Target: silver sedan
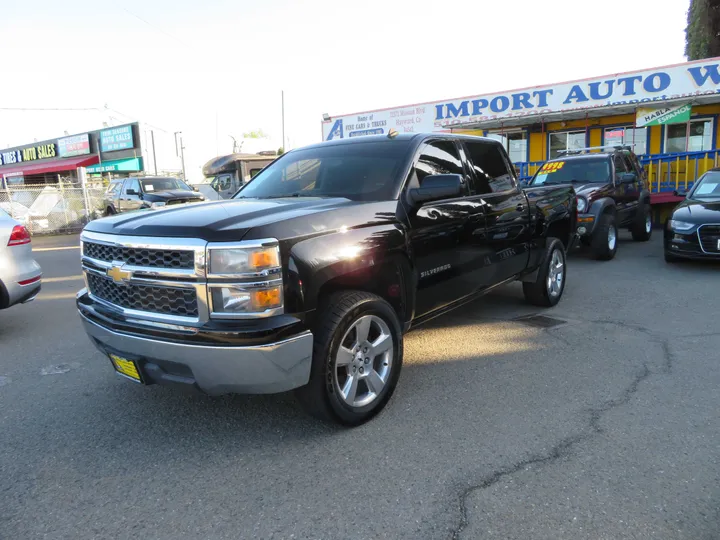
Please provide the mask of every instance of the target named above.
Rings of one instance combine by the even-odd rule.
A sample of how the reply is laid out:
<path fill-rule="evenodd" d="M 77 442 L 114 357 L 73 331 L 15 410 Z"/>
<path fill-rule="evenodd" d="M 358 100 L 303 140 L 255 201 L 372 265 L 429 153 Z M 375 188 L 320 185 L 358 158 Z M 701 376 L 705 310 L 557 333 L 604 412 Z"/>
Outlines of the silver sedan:
<path fill-rule="evenodd" d="M 33 257 L 30 234 L 25 227 L 13 219 L 0 209 L 0 309 L 5 309 L 19 303 L 25 303 L 34 299 L 40 291 L 42 272 L 40 267 Z"/>

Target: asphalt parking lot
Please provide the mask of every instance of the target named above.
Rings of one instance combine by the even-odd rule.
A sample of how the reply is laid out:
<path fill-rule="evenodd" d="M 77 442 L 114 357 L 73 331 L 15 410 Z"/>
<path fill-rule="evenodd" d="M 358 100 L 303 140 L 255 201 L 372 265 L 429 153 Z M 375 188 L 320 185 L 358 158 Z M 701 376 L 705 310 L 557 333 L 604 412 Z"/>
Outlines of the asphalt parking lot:
<path fill-rule="evenodd" d="M 517 319 L 540 312 L 523 303 L 520 286 L 514 284 L 406 336 L 405 367 L 396 393 L 385 412 L 363 427 L 347 431 L 318 423 L 297 410 L 292 395 L 208 397 L 182 394 L 164 387 L 139 387 L 114 375 L 108 362 L 88 343 L 72 303 L 81 283 L 77 236 L 35 240 L 36 257 L 44 269 L 43 291 L 35 302 L 0 312 L 0 537 L 10 540 L 107 538 L 190 539 L 241 538 L 390 539 L 715 539 L 720 537 L 720 333 L 718 311 L 720 266 L 689 263 L 669 266 L 663 261 L 660 231 L 649 243 L 635 244 L 625 232 L 615 261 L 597 262 L 577 253 L 569 259 L 567 289 L 560 305 L 543 313 L 558 324 L 548 328 Z"/>

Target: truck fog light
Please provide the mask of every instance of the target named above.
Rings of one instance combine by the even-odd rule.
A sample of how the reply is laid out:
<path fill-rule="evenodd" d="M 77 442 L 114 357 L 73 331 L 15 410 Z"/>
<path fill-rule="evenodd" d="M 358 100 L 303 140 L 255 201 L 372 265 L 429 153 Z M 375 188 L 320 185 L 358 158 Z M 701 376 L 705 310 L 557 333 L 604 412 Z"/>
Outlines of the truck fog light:
<path fill-rule="evenodd" d="M 588 230 L 584 227 L 578 227 L 577 232 L 579 233 L 577 234 L 584 235 L 587 231 Z"/>

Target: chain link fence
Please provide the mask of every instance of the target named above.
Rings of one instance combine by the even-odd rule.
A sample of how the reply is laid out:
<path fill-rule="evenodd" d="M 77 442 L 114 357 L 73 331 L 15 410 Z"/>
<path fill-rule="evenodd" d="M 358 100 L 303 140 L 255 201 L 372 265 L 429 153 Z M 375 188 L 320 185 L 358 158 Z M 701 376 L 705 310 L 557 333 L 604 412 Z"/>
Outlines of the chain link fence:
<path fill-rule="evenodd" d="M 94 219 L 102 217 L 103 199 L 105 188 L 101 186 L 89 186 L 81 187 L 74 185 L 69 187 L 61 184 L 40 186 L 18 186 L 0 189 L 0 208 L 16 220 L 25 225 L 33 235 L 74 233 L 81 231 L 85 224 Z"/>

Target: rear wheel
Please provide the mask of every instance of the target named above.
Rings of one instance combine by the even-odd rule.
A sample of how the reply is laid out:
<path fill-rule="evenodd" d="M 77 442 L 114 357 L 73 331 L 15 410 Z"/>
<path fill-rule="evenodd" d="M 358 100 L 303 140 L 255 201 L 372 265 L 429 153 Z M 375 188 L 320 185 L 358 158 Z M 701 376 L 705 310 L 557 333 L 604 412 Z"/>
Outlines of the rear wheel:
<path fill-rule="evenodd" d="M 618 230 L 615 221 L 615 216 L 611 214 L 602 214 L 599 219 L 591 241 L 591 249 L 596 259 L 603 260 L 609 260 L 613 259 L 617 251 Z"/>
<path fill-rule="evenodd" d="M 326 303 L 316 329 L 310 380 L 308 384 L 295 392 L 299 401 L 310 414 L 321 419 L 351 426 L 362 424 L 380 412 L 386 405 L 396 387 L 402 365 L 403 345 L 400 323 L 394 309 L 384 300 L 376 295 L 358 291 L 347 291 L 332 295 Z"/>
<path fill-rule="evenodd" d="M 110 216 L 116 214 L 115 210 L 111 207 L 107 207 L 105 212 L 105 216 Z"/>
<path fill-rule="evenodd" d="M 551 307 L 557 304 L 562 296 L 566 280 L 566 253 L 561 241 L 554 238 L 548 238 L 548 243 L 542 265 L 538 272 L 536 282 L 523 282 L 523 291 L 526 301 L 534 305 L 545 307 Z"/>
<path fill-rule="evenodd" d="M 650 240 L 652 233 L 652 218 L 650 205 L 643 205 L 631 230 L 632 236 L 634 241 L 646 241 Z"/>

